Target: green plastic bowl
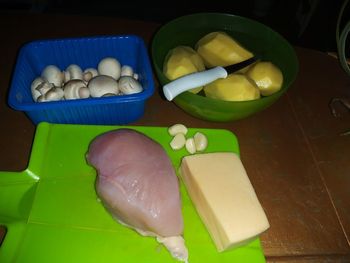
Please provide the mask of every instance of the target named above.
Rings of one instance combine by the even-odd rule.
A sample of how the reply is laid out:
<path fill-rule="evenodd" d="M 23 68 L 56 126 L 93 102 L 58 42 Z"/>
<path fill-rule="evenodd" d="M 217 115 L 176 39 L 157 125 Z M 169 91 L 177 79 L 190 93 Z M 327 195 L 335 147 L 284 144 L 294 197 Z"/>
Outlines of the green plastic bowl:
<path fill-rule="evenodd" d="M 165 24 L 157 31 L 153 38 L 151 48 L 151 54 L 157 77 L 162 86 L 169 82 L 169 81 L 162 72 L 164 60 L 169 50 L 179 45 L 187 45 L 193 47 L 200 38 L 208 33 L 215 31 L 224 31 L 229 34 L 249 50 L 256 54 L 261 55 L 263 61 L 271 61 L 281 69 L 284 77 L 284 82 L 280 91 L 270 96 L 251 101 L 233 102 L 208 98 L 200 95 L 185 92 L 177 96 L 174 100 L 175 104 L 191 115 L 204 120 L 223 122 L 241 119 L 252 115 L 270 106 L 284 94 L 296 78 L 298 70 L 298 61 L 293 48 L 282 36 L 268 27 L 260 23 L 253 20 L 231 14 L 215 13 L 199 13 L 180 17 Z"/>

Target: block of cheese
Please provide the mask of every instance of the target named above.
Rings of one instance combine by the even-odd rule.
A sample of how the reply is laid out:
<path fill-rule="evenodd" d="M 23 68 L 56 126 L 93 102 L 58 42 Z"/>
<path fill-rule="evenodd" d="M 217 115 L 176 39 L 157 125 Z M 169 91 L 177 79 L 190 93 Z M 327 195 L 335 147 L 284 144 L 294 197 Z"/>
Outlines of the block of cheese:
<path fill-rule="evenodd" d="M 238 155 L 234 153 L 223 152 L 190 155 L 183 158 L 180 167 L 180 176 L 184 183 L 188 193 L 199 215 L 207 229 L 219 252 L 243 245 L 253 240 L 260 234 L 269 228 L 269 223 L 265 213 L 258 199 L 244 167 Z"/>

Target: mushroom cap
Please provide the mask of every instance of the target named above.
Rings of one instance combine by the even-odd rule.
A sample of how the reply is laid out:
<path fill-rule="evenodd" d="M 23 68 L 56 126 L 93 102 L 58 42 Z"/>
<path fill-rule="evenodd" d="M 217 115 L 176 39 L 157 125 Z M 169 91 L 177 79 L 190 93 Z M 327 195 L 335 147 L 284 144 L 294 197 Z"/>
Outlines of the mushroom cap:
<path fill-rule="evenodd" d="M 91 80 L 92 78 L 97 76 L 98 75 L 98 71 L 94 68 L 88 68 L 84 70 L 83 75 L 83 80 L 87 81 L 87 82 Z"/>
<path fill-rule="evenodd" d="M 88 89 L 89 87 L 91 97 L 100 97 L 108 93 L 117 95 L 119 93 L 118 82 L 113 78 L 109 76 L 104 75 L 100 75 L 91 79 L 88 84 Z"/>
<path fill-rule="evenodd" d="M 104 75 L 109 76 L 117 80 L 119 79 L 121 71 L 121 66 L 118 60 L 114 58 L 110 57 L 106 57 L 99 62 L 98 67 L 98 72 L 100 75 Z"/>
<path fill-rule="evenodd" d="M 38 86 L 44 82 L 46 82 L 46 80 L 45 79 L 41 77 L 38 77 L 34 79 L 31 85 L 31 93 L 34 101 L 37 101 L 37 99 L 41 94 L 37 88 Z"/>
<path fill-rule="evenodd" d="M 126 95 L 131 94 L 139 93 L 142 92 L 143 89 L 141 84 L 137 80 L 130 76 L 123 76 L 119 79 L 118 83 L 120 92 Z"/>
<path fill-rule="evenodd" d="M 64 72 L 65 83 L 66 82 L 70 80 L 76 79 L 81 80 L 83 77 L 83 72 L 79 65 L 73 64 L 72 64 L 68 66 Z"/>
<path fill-rule="evenodd" d="M 133 76 L 134 72 L 132 67 L 128 65 L 123 65 L 121 68 L 121 72 L 120 76 L 122 77 L 123 76 Z"/>
<path fill-rule="evenodd" d="M 41 77 L 42 77 L 50 83 L 54 84 L 54 86 L 59 87 L 62 85 L 64 79 L 64 75 L 62 71 L 56 66 L 54 65 L 47 65 L 42 72 Z"/>
<path fill-rule="evenodd" d="M 87 87 L 84 81 L 82 80 L 75 79 L 68 81 L 64 86 L 64 95 L 65 99 L 73 99 L 88 98 L 90 95 L 89 89 Z"/>
<path fill-rule="evenodd" d="M 36 89 L 41 95 L 45 95 L 48 91 L 55 87 L 53 83 L 50 83 L 45 81 L 45 82 L 40 83 L 36 88 Z"/>
<path fill-rule="evenodd" d="M 63 98 L 64 94 L 64 92 L 62 88 L 58 87 L 55 87 L 53 88 L 47 92 L 44 96 L 45 96 L 45 101 L 54 101 L 61 100 Z"/>

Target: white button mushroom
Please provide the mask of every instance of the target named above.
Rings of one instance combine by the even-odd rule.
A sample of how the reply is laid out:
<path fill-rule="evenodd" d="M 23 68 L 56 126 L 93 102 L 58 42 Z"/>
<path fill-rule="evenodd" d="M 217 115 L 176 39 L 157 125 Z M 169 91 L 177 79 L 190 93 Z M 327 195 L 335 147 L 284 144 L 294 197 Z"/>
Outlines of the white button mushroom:
<path fill-rule="evenodd" d="M 141 85 L 137 80 L 130 76 L 122 76 L 124 77 L 120 77 L 119 82 L 118 80 L 119 88 L 120 92 L 125 95 L 138 93 L 142 92 L 143 89 Z"/>
<path fill-rule="evenodd" d="M 186 139 L 184 134 L 180 133 L 176 134 L 173 138 L 170 143 L 171 148 L 174 150 L 178 150 L 184 147 L 186 143 Z"/>
<path fill-rule="evenodd" d="M 94 68 L 88 68 L 84 70 L 83 75 L 83 80 L 87 82 L 90 81 L 90 80 L 98 75 L 98 71 Z"/>
<path fill-rule="evenodd" d="M 64 75 L 58 67 L 54 65 L 48 65 L 47 68 L 46 66 L 42 72 L 41 77 L 42 77 L 50 83 L 55 84 L 53 85 L 60 88 L 64 80 Z"/>
<path fill-rule="evenodd" d="M 172 136 L 174 136 L 179 133 L 183 133 L 185 135 L 187 134 L 188 130 L 186 126 L 182 124 L 175 124 L 171 126 L 168 129 L 168 133 Z"/>
<path fill-rule="evenodd" d="M 104 75 L 109 76 L 117 80 L 120 78 L 121 68 L 121 66 L 118 60 L 114 58 L 110 57 L 106 57 L 99 62 L 98 67 L 98 72 L 100 75 Z"/>
<path fill-rule="evenodd" d="M 195 143 L 193 138 L 188 138 L 186 141 L 185 145 L 186 149 L 190 154 L 194 154 L 196 151 Z"/>
<path fill-rule="evenodd" d="M 202 151 L 206 149 L 208 144 L 208 142 L 207 138 L 204 134 L 200 132 L 196 132 L 196 134 L 194 136 L 194 140 L 195 146 L 197 151 Z"/>
<path fill-rule="evenodd" d="M 34 79 L 31 85 L 31 91 L 32 97 L 34 101 L 37 101 L 37 98 L 41 95 L 42 95 L 37 88 L 39 85 L 45 82 L 46 82 L 42 77 L 38 77 Z"/>
<path fill-rule="evenodd" d="M 67 82 L 64 86 L 64 98 L 67 99 L 74 99 L 87 98 L 90 96 L 90 92 L 88 88 L 83 80 L 74 79 Z"/>
<path fill-rule="evenodd" d="M 39 91 L 40 94 L 43 95 L 44 95 L 50 90 L 54 87 L 55 87 L 53 83 L 49 83 L 45 81 L 46 82 L 43 82 L 36 87 L 36 90 Z"/>
<path fill-rule="evenodd" d="M 63 99 L 64 93 L 63 89 L 59 87 L 53 87 L 53 88 L 49 90 L 46 94 L 40 96 L 37 101 L 40 102 L 53 101 L 57 101 Z"/>
<path fill-rule="evenodd" d="M 88 84 L 88 89 L 89 87 L 91 97 L 100 97 L 113 94 L 113 95 L 117 95 L 119 92 L 118 86 L 118 82 L 113 78 L 109 76 L 104 75 L 100 75 L 90 80 Z"/>
<path fill-rule="evenodd" d="M 83 74 L 82 70 L 79 66 L 75 64 L 72 64 L 68 66 L 64 72 L 64 81 L 67 82 L 70 80 L 77 79 L 82 80 L 83 78 Z"/>
<path fill-rule="evenodd" d="M 123 65 L 121 68 L 121 72 L 120 76 L 122 77 L 123 76 L 129 76 L 133 77 L 134 72 L 133 71 L 132 67 L 128 65 Z"/>

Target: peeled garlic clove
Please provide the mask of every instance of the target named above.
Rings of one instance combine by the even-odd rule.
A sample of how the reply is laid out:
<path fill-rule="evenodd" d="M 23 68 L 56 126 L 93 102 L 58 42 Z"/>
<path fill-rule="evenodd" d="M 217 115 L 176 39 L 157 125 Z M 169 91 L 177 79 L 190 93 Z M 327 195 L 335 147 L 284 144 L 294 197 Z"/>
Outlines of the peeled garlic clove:
<path fill-rule="evenodd" d="M 87 98 L 90 96 L 90 92 L 86 85 L 84 81 L 82 80 L 74 79 L 76 80 L 71 80 L 67 82 L 64 86 L 64 95 L 65 99 L 74 99 Z"/>
<path fill-rule="evenodd" d="M 196 132 L 196 134 L 194 136 L 194 140 L 196 151 L 202 151 L 206 149 L 208 144 L 208 142 L 207 138 L 204 134 L 200 132 Z"/>
<path fill-rule="evenodd" d="M 175 135 L 170 143 L 171 148 L 174 150 L 178 150 L 184 147 L 186 142 L 186 139 L 184 135 L 185 134 L 179 133 Z"/>
<path fill-rule="evenodd" d="M 137 80 L 130 76 L 123 76 L 119 78 L 118 84 L 120 92 L 126 95 L 133 94 L 137 93 L 142 92 L 143 89 L 141 85 Z"/>
<path fill-rule="evenodd" d="M 171 136 L 175 136 L 176 134 L 181 133 L 185 135 L 186 135 L 188 130 L 186 126 L 182 124 L 176 124 L 172 125 L 172 126 L 168 128 L 168 132 Z"/>
<path fill-rule="evenodd" d="M 188 138 L 186 141 L 185 145 L 186 149 L 190 154 L 194 154 L 196 152 L 196 148 L 195 143 L 193 138 Z"/>

